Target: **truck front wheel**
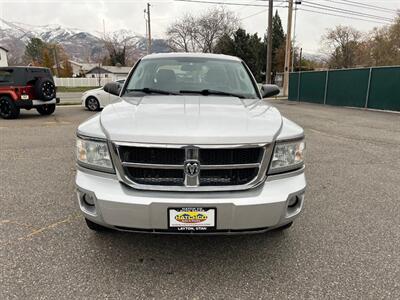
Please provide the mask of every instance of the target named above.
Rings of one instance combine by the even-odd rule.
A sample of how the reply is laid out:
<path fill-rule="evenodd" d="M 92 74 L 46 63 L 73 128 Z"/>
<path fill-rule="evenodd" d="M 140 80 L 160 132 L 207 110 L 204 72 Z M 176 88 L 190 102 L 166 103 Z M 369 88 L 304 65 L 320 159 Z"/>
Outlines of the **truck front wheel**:
<path fill-rule="evenodd" d="M 43 105 L 39 106 L 36 108 L 38 112 L 42 115 L 52 115 L 50 114 L 54 113 L 56 106 L 55 104 L 45 104 L 47 105 Z"/>
<path fill-rule="evenodd" d="M 20 108 L 16 106 L 15 102 L 9 97 L 7 96 L 1 96 L 0 99 L 0 116 L 5 119 L 13 119 L 18 118 L 18 117 L 20 113 Z"/>

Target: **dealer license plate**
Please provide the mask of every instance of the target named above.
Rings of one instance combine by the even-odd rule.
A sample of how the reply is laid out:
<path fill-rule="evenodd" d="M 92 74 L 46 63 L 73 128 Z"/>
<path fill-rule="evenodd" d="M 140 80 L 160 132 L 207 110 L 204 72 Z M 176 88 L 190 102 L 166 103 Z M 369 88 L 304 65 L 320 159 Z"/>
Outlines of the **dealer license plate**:
<path fill-rule="evenodd" d="M 168 210 L 169 224 L 169 229 L 173 231 L 211 231 L 215 230 L 216 226 L 216 208 L 171 208 Z"/>

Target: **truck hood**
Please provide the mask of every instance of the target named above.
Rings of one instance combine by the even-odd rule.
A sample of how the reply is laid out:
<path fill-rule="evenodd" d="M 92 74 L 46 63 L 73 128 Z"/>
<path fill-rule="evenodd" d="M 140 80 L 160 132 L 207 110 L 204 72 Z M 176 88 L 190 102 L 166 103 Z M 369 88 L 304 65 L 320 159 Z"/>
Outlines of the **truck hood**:
<path fill-rule="evenodd" d="M 180 96 L 150 95 L 141 97 L 127 98 L 120 102 L 106 107 L 101 113 L 100 122 L 105 135 L 112 141 L 143 143 L 181 144 L 227 144 L 268 143 L 276 139 L 282 127 L 282 117 L 277 109 L 269 105 L 265 101 L 254 99 L 245 100 L 234 97 L 208 96 Z"/>

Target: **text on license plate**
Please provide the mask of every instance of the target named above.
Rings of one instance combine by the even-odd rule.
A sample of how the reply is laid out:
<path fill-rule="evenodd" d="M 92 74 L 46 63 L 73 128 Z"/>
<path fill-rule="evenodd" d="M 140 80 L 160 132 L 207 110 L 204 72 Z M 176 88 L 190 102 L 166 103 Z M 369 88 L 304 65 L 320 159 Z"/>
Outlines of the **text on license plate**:
<path fill-rule="evenodd" d="M 169 208 L 169 226 L 171 229 L 182 230 L 208 230 L 215 227 L 215 208 Z"/>

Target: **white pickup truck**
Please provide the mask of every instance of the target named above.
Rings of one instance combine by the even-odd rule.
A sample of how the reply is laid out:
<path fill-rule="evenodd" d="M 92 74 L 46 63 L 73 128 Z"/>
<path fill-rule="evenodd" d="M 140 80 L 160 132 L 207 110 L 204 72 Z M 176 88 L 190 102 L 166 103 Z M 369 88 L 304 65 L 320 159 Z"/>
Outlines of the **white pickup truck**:
<path fill-rule="evenodd" d="M 148 55 L 136 63 L 122 88 L 116 83 L 107 84 L 104 89 L 111 94 L 118 95 L 122 101 L 105 107 L 103 111 L 80 125 L 77 131 L 77 168 L 76 181 L 79 206 L 89 228 L 98 231 L 109 228 L 126 231 L 160 233 L 220 234 L 251 233 L 289 227 L 302 210 L 306 185 L 304 170 L 304 156 L 305 146 L 303 129 L 280 114 L 278 110 L 262 99 L 278 94 L 279 90 L 275 85 L 265 85 L 259 88 L 251 72 L 241 59 L 229 56 L 209 54 L 168 53 Z"/>

